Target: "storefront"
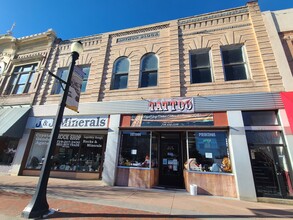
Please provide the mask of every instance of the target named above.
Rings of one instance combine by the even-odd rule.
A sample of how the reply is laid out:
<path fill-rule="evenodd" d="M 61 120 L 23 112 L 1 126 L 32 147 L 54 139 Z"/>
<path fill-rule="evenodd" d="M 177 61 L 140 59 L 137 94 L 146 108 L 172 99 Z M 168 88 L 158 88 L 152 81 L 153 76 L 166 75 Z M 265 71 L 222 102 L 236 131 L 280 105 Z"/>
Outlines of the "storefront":
<path fill-rule="evenodd" d="M 86 116 L 74 117 L 70 116 L 63 117 L 63 120 L 52 160 L 51 177 L 58 177 L 80 179 L 100 179 L 101 177 L 104 159 L 104 155 L 106 143 L 108 123 L 108 115 L 98 115 L 96 116 Z M 22 175 L 39 175 L 44 159 L 45 153 L 47 149 L 50 137 L 50 129 L 53 124 L 53 118 L 42 118 L 30 117 L 28 123 L 31 133 L 22 170 Z"/>
<path fill-rule="evenodd" d="M 116 182 L 116 185 L 123 186 L 145 187 L 184 188 L 189 189 L 190 184 L 197 184 L 199 188 L 199 194 L 205 194 L 210 191 L 215 195 L 237 197 L 235 182 L 230 159 L 228 139 L 229 134 L 227 116 L 225 112 L 202 113 L 194 113 L 193 99 L 173 99 L 153 102 L 150 103 L 149 107 L 152 114 L 122 115 L 120 131 L 120 143 Z M 224 182 L 229 184 L 230 188 L 225 190 L 225 186 Z M 213 187 L 216 183 L 220 187 Z M 168 110 L 167 102 L 170 105 Z M 172 102 L 177 104 L 172 105 Z"/>
<path fill-rule="evenodd" d="M 147 188 L 157 187 L 168 188 L 178 188 L 190 191 L 190 186 L 197 186 L 197 193 L 200 194 L 238 198 L 242 200 L 256 201 L 262 197 L 292 198 L 292 174 L 293 136 L 281 97 L 279 93 L 255 93 L 234 95 L 150 100 L 105 102 L 101 102 L 81 105 L 81 115 L 73 115 L 64 117 L 59 138 L 55 151 L 51 175 L 64 178 L 95 179 L 101 178 L 106 184 L 111 185 Z M 34 115 L 29 118 L 26 132 L 27 136 L 23 161 L 20 170 L 22 175 L 38 175 L 50 133 L 53 117 L 43 116 L 44 109 L 49 107 L 34 107 Z M 103 115 L 106 111 L 110 115 Z"/>
<path fill-rule="evenodd" d="M 154 187 L 173 188 L 185 188 L 189 192 L 192 185 L 196 185 L 198 194 L 202 194 L 237 198 L 254 201 L 261 197 L 292 198 L 292 179 L 293 175 L 291 161 L 292 148 L 290 147 L 292 132 L 289 132 L 287 127 L 288 119 L 282 106 L 280 94 L 258 94 L 259 97 L 252 95 L 234 97 L 235 95 L 224 97 L 226 99 L 230 98 L 231 102 L 226 101 L 224 105 L 217 105 L 223 97 L 210 97 L 202 102 L 199 98 L 190 99 L 194 108 L 198 103 L 205 107 L 197 110 L 217 108 L 222 111 L 206 112 L 196 112 L 191 106 L 189 111 L 184 111 L 183 105 L 176 105 L 181 107 L 180 111 L 172 106 L 172 102 L 182 101 L 186 104 L 186 99 L 177 99 L 149 101 L 149 112 L 142 114 L 122 114 L 120 119 L 117 169 L 115 181 L 115 185 L 148 188 Z M 206 102 L 216 102 L 215 106 L 207 106 Z M 230 102 L 235 106 L 232 107 L 243 110 L 232 109 Z"/>
<path fill-rule="evenodd" d="M 0 172 L 4 174 L 9 174 L 13 164 L 19 141 L 23 135 L 23 133 L 28 116 L 31 107 L 7 107 L 0 109 L 0 122 L 1 120 L 0 127 Z"/>

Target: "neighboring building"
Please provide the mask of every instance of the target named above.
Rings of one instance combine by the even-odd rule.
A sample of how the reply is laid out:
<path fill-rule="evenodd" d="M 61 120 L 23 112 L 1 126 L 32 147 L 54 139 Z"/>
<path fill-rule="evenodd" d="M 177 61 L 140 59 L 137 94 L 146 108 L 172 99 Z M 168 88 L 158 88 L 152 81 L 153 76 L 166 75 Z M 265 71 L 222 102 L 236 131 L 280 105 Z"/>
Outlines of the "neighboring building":
<path fill-rule="evenodd" d="M 276 11 L 270 12 L 272 11 L 264 12 L 262 13 L 269 37 L 275 56 L 278 67 L 282 76 L 283 81 L 284 85 L 286 91 L 293 91 L 293 80 L 292 76 L 293 70 L 293 26 L 292 22 L 287 22 L 293 20 L 293 9 L 288 9 L 284 10 Z"/>
<path fill-rule="evenodd" d="M 46 71 L 40 81 L 26 127 L 24 141 L 18 145 L 24 158 L 17 161 L 20 166 L 18 172 L 22 175 L 37 175 L 42 165 L 42 158 L 45 154 L 52 124 L 62 92 L 62 86 L 46 72 L 47 70 L 66 80 L 70 57 L 69 45 L 75 41 L 81 41 L 85 49 L 76 63 L 86 74 L 82 87 L 80 101 L 79 114 L 66 109 L 53 161 L 51 176 L 84 179 L 101 179 L 110 185 L 141 187 L 166 187 L 185 188 L 189 191 L 191 186 L 197 185 L 198 193 L 236 198 L 253 201 L 261 197 L 293 198 L 292 180 L 293 142 L 291 129 L 280 93 L 289 90 L 283 79 L 283 72 L 279 70 L 262 15 L 256 1 L 250 1 L 246 6 L 175 20 L 124 30 L 73 39 L 69 41 L 56 40 L 46 60 Z"/>
<path fill-rule="evenodd" d="M 47 57 L 51 52 L 51 48 L 55 39 L 55 34 L 52 30 L 48 30 L 47 32 L 23 38 L 16 39 L 9 33 L 0 36 L 0 123 L 0 172 L 7 174 L 18 172 L 19 168 L 19 161 L 22 159 L 24 150 L 26 146 L 25 136 L 23 133 L 30 109 L 34 104 L 40 82 L 44 76 L 43 73 L 42 68 L 46 66 Z M 18 145 L 22 147 L 17 148 Z"/>

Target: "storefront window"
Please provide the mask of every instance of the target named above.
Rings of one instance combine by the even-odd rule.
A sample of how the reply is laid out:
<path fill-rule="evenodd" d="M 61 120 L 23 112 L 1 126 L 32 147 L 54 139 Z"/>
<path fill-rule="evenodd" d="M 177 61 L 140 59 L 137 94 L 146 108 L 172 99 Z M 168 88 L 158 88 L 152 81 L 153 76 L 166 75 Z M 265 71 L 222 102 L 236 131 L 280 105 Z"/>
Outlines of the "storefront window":
<path fill-rule="evenodd" d="M 207 132 L 204 131 L 200 132 L 188 132 L 188 152 L 189 158 L 185 165 L 186 168 L 191 170 L 203 172 L 232 172 L 232 169 L 229 154 L 228 148 L 227 133 L 219 131 L 215 132 Z"/>
<path fill-rule="evenodd" d="M 122 132 L 122 137 L 120 149 L 119 162 L 119 166 L 140 167 L 144 167 L 149 168 L 150 166 L 150 141 L 151 139 L 150 132 L 131 132 L 133 131 L 128 132 L 124 131 L 126 132 Z"/>
<path fill-rule="evenodd" d="M 248 143 L 249 144 L 280 144 L 284 143 L 282 141 L 281 131 L 246 131 L 246 135 Z"/>
<path fill-rule="evenodd" d="M 57 144 L 52 161 L 52 169 L 55 170 L 78 171 L 87 172 L 98 172 L 100 168 L 102 155 L 103 151 L 103 136 L 99 135 L 89 134 L 77 134 L 61 133 L 58 137 Z M 44 159 L 47 147 L 49 142 L 50 134 L 43 132 L 37 132 L 34 137 L 30 153 L 27 161 L 26 168 L 31 169 L 41 169 Z"/>
<path fill-rule="evenodd" d="M 18 144 L 18 140 L 6 138 L 1 138 L 0 141 L 0 165 L 11 165 L 13 161 L 15 153 L 16 153 L 17 146 Z"/>
<path fill-rule="evenodd" d="M 246 112 L 242 112 L 243 119 L 245 127 L 246 126 L 270 126 L 279 125 L 278 118 L 277 120 L 277 115 L 276 111 L 248 111 Z"/>

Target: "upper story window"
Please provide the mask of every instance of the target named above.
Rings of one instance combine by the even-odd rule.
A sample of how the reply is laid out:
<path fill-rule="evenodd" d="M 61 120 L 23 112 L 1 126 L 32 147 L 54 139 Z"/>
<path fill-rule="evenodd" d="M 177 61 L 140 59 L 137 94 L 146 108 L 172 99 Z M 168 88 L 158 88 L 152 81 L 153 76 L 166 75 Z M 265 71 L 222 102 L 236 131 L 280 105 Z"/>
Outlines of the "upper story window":
<path fill-rule="evenodd" d="M 36 70 L 36 68 L 38 64 L 36 63 L 32 64 L 31 64 L 20 66 L 15 67 L 11 76 L 7 89 L 7 94 L 19 94 L 28 93 L 29 90 L 34 78 L 34 74 Z"/>
<path fill-rule="evenodd" d="M 191 77 L 191 83 L 201 83 L 212 82 L 212 78 L 210 60 L 210 49 L 198 49 L 200 50 L 195 50 L 190 52 L 190 57 Z"/>
<path fill-rule="evenodd" d="M 156 55 L 152 53 L 149 53 L 144 56 L 141 61 L 141 70 L 140 83 L 140 87 L 144 87 L 157 86 L 157 82 L 158 64 L 158 59 Z"/>
<path fill-rule="evenodd" d="M 52 90 L 51 94 L 61 94 L 64 92 L 63 89 L 64 87 L 65 89 L 65 84 L 58 81 L 58 79 L 55 79 L 54 85 Z M 84 78 L 83 79 L 81 90 L 81 92 L 85 92 L 90 70 L 90 67 L 88 66 L 82 66 L 80 67 L 85 74 Z M 67 81 L 68 73 L 68 67 L 64 67 L 66 68 L 59 68 L 57 72 L 57 76 L 65 81 Z"/>
<path fill-rule="evenodd" d="M 111 89 L 122 89 L 127 88 L 128 81 L 129 65 L 129 59 L 125 57 L 119 57 L 114 63 L 113 73 L 112 84 Z"/>
<path fill-rule="evenodd" d="M 240 80 L 245 80 L 248 78 L 248 74 L 247 67 L 244 54 L 244 49 L 243 45 L 228 45 L 230 46 L 225 46 L 221 47 L 223 62 L 224 67 L 225 81 Z"/>
<path fill-rule="evenodd" d="M 88 80 L 90 69 L 90 67 L 88 66 L 83 66 L 85 67 L 81 67 L 83 72 L 85 73 L 82 84 L 81 91 L 81 92 L 85 92 L 86 90 L 86 88 Z"/>

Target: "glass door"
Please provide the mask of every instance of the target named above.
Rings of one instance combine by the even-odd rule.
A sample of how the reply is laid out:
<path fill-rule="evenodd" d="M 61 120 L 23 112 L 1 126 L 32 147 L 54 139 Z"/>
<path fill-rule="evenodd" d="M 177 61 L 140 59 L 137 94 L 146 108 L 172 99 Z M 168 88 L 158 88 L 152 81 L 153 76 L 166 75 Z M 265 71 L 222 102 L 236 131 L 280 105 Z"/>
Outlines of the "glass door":
<path fill-rule="evenodd" d="M 249 148 L 251 161 L 255 184 L 257 196 L 262 197 L 272 197 L 287 198 L 293 196 L 292 183 L 292 178 L 290 175 L 285 150 L 283 145 L 250 145 Z"/>
<path fill-rule="evenodd" d="M 182 188 L 183 186 L 183 178 L 182 159 L 181 136 L 180 138 L 181 134 L 180 132 L 172 132 L 168 133 L 161 133 L 160 138 L 160 154 L 159 181 L 159 185 L 169 187 L 175 187 Z"/>

